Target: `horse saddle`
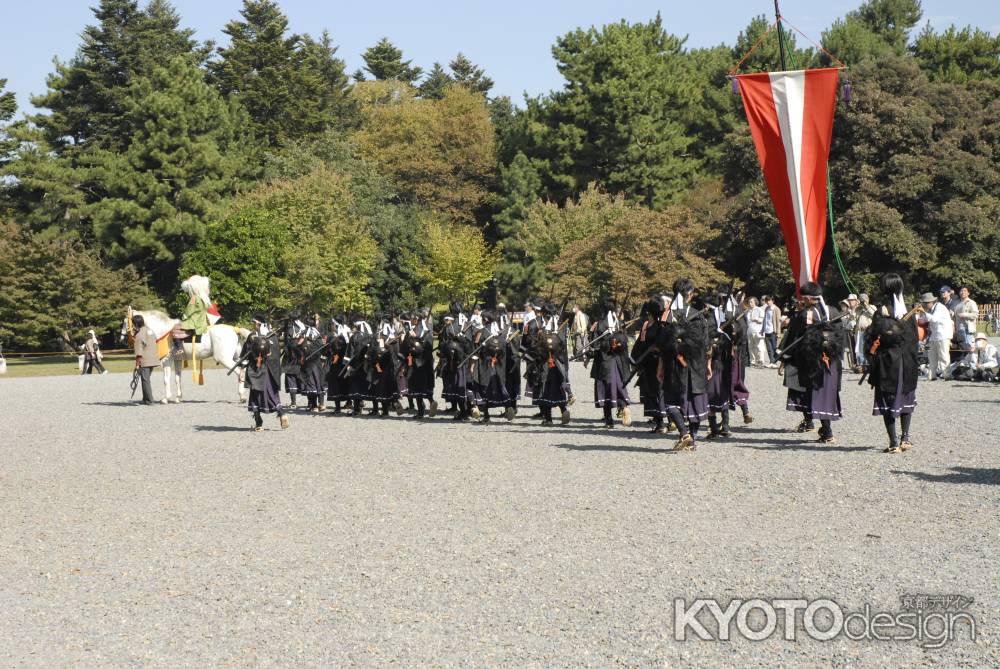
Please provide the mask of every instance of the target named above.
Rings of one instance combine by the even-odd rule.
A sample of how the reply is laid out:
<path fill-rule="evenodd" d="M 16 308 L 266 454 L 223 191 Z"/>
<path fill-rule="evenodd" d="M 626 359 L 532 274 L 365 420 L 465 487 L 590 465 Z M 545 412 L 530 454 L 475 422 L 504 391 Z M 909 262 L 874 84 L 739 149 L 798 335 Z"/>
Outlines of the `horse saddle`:
<path fill-rule="evenodd" d="M 171 333 L 172 338 L 176 341 L 186 339 L 190 337 L 189 331 L 182 329 L 176 326 Z"/>

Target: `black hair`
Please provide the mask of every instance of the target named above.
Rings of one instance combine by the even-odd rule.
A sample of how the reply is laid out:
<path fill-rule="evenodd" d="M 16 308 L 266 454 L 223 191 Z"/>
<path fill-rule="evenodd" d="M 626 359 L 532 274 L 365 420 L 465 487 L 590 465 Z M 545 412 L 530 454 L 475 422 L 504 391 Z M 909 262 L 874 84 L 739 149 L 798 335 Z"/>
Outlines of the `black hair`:
<path fill-rule="evenodd" d="M 899 274 L 892 272 L 884 274 L 879 281 L 880 288 L 884 296 L 889 297 L 903 292 L 904 284 L 902 279 Z"/>
<path fill-rule="evenodd" d="M 807 297 L 822 297 L 822 287 L 816 282 L 809 281 L 803 284 L 800 288 L 800 295 Z"/>
<path fill-rule="evenodd" d="M 673 289 L 674 295 L 683 295 L 686 299 L 687 293 L 694 291 L 694 283 L 689 279 L 684 278 L 676 280 L 673 284 Z"/>
<path fill-rule="evenodd" d="M 144 320 L 143 316 L 138 314 L 134 314 L 132 318 L 133 328 L 138 329 L 144 326 Z"/>

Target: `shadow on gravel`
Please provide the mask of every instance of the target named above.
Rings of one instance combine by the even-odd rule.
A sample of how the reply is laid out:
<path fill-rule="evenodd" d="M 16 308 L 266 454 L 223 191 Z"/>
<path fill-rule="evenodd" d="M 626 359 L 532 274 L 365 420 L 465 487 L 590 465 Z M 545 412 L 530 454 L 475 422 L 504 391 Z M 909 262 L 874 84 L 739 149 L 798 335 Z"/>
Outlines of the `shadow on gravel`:
<path fill-rule="evenodd" d="M 141 400 L 133 400 L 131 401 L 120 401 L 86 402 L 82 403 L 83 405 L 96 406 L 126 406 L 141 405 Z M 229 403 L 229 402 L 218 400 L 208 401 L 210 400 L 185 400 L 180 403 L 183 404 L 223 403 Z M 159 405 L 166 406 L 161 404 L 160 400 L 154 400 L 154 405 Z M 176 407 L 176 403 L 172 402 L 169 404 Z"/>
<path fill-rule="evenodd" d="M 952 473 L 942 474 L 934 474 L 923 472 L 899 470 L 890 470 L 892 474 L 906 475 L 918 480 L 930 482 L 957 483 L 988 485 L 1000 485 L 1000 469 L 975 468 L 967 467 L 950 467 Z"/>
<path fill-rule="evenodd" d="M 670 438 L 670 434 L 664 436 L 655 434 L 650 431 L 637 430 L 633 427 L 624 427 L 617 423 L 615 429 L 600 428 L 574 427 L 572 424 L 568 426 L 552 426 L 533 429 L 519 429 L 513 430 L 519 434 L 580 434 L 612 437 L 620 439 L 662 440 Z M 676 441 L 676 432 L 673 432 L 674 437 Z"/>
<path fill-rule="evenodd" d="M 563 443 L 565 444 L 555 444 L 555 447 L 567 450 L 582 451 L 582 452 L 593 451 L 622 452 L 645 453 L 672 454 L 676 452 L 671 448 L 646 448 L 635 446 L 609 445 L 588 445 Z"/>
<path fill-rule="evenodd" d="M 215 432 L 247 432 L 250 430 L 245 427 L 241 427 L 222 425 L 195 425 L 194 428 L 196 431 Z"/>
<path fill-rule="evenodd" d="M 715 442 L 721 445 L 731 444 L 741 448 L 748 448 L 758 450 L 788 451 L 837 452 L 865 451 L 873 449 L 866 446 L 855 446 L 820 444 L 812 441 L 792 440 L 749 440 L 728 439 Z"/>

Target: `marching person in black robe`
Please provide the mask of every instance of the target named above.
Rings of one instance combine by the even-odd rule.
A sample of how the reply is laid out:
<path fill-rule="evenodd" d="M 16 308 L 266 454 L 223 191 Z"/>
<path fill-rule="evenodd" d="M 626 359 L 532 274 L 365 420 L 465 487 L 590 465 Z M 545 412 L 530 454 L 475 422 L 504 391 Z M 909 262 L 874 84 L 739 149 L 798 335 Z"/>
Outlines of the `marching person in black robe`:
<path fill-rule="evenodd" d="M 707 391 L 710 430 L 706 439 L 726 438 L 730 436 L 730 411 L 739 404 L 745 416 L 749 416 L 748 393 L 744 384 L 742 370 L 746 368 L 741 351 L 746 345 L 746 334 L 748 327 L 744 313 L 730 296 L 730 287 L 720 283 L 714 295 L 704 298 L 709 307 L 707 319 L 711 367 L 712 372 L 708 380 Z"/>
<path fill-rule="evenodd" d="M 409 331 L 405 333 L 400 344 L 401 365 L 407 386 L 408 397 L 414 400 L 416 405 L 415 418 L 422 419 L 427 415 L 424 403 L 429 403 L 429 416 L 434 417 L 437 412 L 437 403 L 434 399 L 434 387 L 435 383 L 433 349 L 433 333 L 430 323 L 430 310 L 422 307 L 414 314 Z"/>
<path fill-rule="evenodd" d="M 253 315 L 254 331 L 243 344 L 240 358 L 247 367 L 244 383 L 249 390 L 248 410 L 253 416 L 254 422 L 253 431 L 260 432 L 263 428 L 262 413 L 276 413 L 282 430 L 290 426 L 280 399 L 280 380 L 281 372 L 280 357 L 281 353 L 277 334 L 271 331 L 263 314 Z"/>
<path fill-rule="evenodd" d="M 439 359 L 438 374 L 443 380 L 442 398 L 455 407 L 455 420 L 467 420 L 471 415 L 470 399 L 468 393 L 468 384 L 467 367 L 462 362 L 467 354 L 472 350 L 471 343 L 466 330 L 458 324 L 457 314 L 450 314 L 444 317 L 444 323 L 439 340 Z"/>
<path fill-rule="evenodd" d="M 329 362 L 327 376 L 327 400 L 334 403 L 334 414 L 340 414 L 342 410 L 342 403 L 350 403 L 350 381 L 344 372 L 345 364 L 344 359 L 350 343 L 351 330 L 346 324 L 346 316 L 331 319 L 328 337 L 328 348 Z"/>
<path fill-rule="evenodd" d="M 529 299 L 524 305 L 524 319 L 521 325 L 518 345 L 521 351 L 521 356 L 525 361 L 525 395 L 534 398 L 541 384 L 541 368 L 531 353 L 531 348 L 537 334 L 544 326 L 544 319 L 536 312 L 536 305 L 541 301 Z M 540 418 L 544 416 L 541 411 L 535 417 Z"/>
<path fill-rule="evenodd" d="M 835 443 L 831 422 L 843 417 L 839 393 L 842 376 L 841 366 L 843 339 L 841 329 L 834 326 L 839 315 L 835 309 L 827 306 L 823 299 L 821 287 L 814 282 L 807 282 L 800 287 L 801 309 L 793 315 L 784 334 L 779 372 L 784 375 L 784 384 L 788 389 L 787 410 L 802 413 L 803 418 L 795 430 L 799 432 L 809 432 L 815 429 L 814 420 L 819 419 L 821 424 L 817 439 L 821 444 Z"/>
<path fill-rule="evenodd" d="M 325 403 L 327 392 L 327 376 L 329 359 L 327 351 L 327 336 L 320 333 L 317 327 L 311 324 L 306 326 L 303 334 L 302 357 L 300 367 L 300 390 L 307 396 L 309 412 L 320 413 L 325 409 Z"/>
<path fill-rule="evenodd" d="M 508 399 L 505 409 L 505 416 L 506 420 L 512 420 L 517 411 L 517 404 L 521 397 L 521 344 L 523 339 L 520 328 L 514 323 L 501 304 L 498 313 L 498 323 L 504 344 L 505 372 L 505 384 L 508 394 Z"/>
<path fill-rule="evenodd" d="M 594 381 L 595 407 L 603 409 L 604 427 L 609 429 L 614 427 L 611 409 L 616 408 L 621 412 L 623 426 L 631 426 L 630 398 L 624 383 L 630 372 L 628 338 L 621 326 L 617 309 L 613 298 L 605 297 L 602 303 L 606 312 L 605 317 L 591 326 L 590 341 L 595 343 L 588 351 L 588 355 L 593 357 L 593 365 L 590 376 Z"/>
<path fill-rule="evenodd" d="M 506 348 L 502 333 L 494 312 L 488 310 L 480 312 L 481 326 L 475 332 L 472 343 L 474 348 L 468 363 L 475 404 L 482 416 L 483 423 L 490 423 L 489 409 L 497 407 L 505 407 L 505 416 L 509 420 L 513 418 L 513 413 L 509 408 L 509 397 L 505 382 L 505 356 Z"/>
<path fill-rule="evenodd" d="M 371 416 L 387 416 L 391 406 L 399 416 L 403 409 L 399 401 L 400 397 L 397 381 L 398 344 L 397 337 L 390 322 L 383 317 L 379 325 L 379 330 L 368 348 L 367 361 L 367 370 L 369 385 L 368 399 L 372 402 Z"/>
<path fill-rule="evenodd" d="M 884 302 L 877 308 L 871 325 L 865 333 L 864 349 L 868 360 L 867 370 L 869 383 L 874 390 L 873 415 L 882 415 L 890 445 L 883 452 L 895 454 L 912 448 L 910 433 L 912 414 L 916 406 L 916 391 L 918 375 L 918 338 L 915 320 L 909 317 L 903 297 L 903 281 L 897 273 L 890 273 L 881 277 L 880 284 Z M 897 438 L 896 423 L 898 417 L 902 436 Z"/>
<path fill-rule="evenodd" d="M 301 313 L 297 311 L 292 311 L 285 322 L 284 329 L 284 352 L 282 358 L 282 370 L 285 380 L 285 390 L 290 396 L 289 408 L 293 409 L 297 408 L 296 400 L 297 396 L 302 390 L 301 376 L 302 372 L 302 366 L 305 356 L 305 338 L 306 326 L 301 319 Z"/>
<path fill-rule="evenodd" d="M 344 369 L 342 373 L 349 379 L 349 395 L 352 407 L 350 415 L 355 416 L 363 415 L 363 404 L 369 392 L 369 383 L 366 366 L 366 358 L 369 347 L 373 339 L 373 332 L 370 325 L 359 317 L 354 317 L 351 337 L 344 358 Z"/>
<path fill-rule="evenodd" d="M 662 365 L 657 345 L 665 326 L 663 305 L 659 299 L 651 299 L 643 305 L 640 316 L 643 322 L 630 356 L 634 364 L 638 366 L 638 386 L 644 415 L 653 421 L 652 432 L 659 434 L 665 434 L 669 428 L 664 421 L 667 414 L 663 393 Z"/>
<path fill-rule="evenodd" d="M 673 449 L 679 451 L 692 451 L 697 449 L 697 437 L 701 422 L 708 414 L 707 390 L 708 372 L 708 338 L 707 325 L 703 312 L 692 307 L 693 283 L 688 279 L 679 279 L 673 285 L 674 296 L 659 343 L 663 368 L 663 393 L 667 413 L 679 431 L 681 436 Z"/>
<path fill-rule="evenodd" d="M 542 326 L 535 330 L 531 343 L 531 353 L 537 377 L 537 385 L 533 391 L 533 404 L 540 407 L 543 425 L 553 425 L 552 408 L 559 407 L 561 414 L 561 422 L 564 426 L 569 423 L 571 418 L 568 406 L 571 397 L 568 379 L 568 363 L 566 333 L 565 328 L 560 328 L 552 304 L 546 301 L 542 303 L 541 314 Z"/>

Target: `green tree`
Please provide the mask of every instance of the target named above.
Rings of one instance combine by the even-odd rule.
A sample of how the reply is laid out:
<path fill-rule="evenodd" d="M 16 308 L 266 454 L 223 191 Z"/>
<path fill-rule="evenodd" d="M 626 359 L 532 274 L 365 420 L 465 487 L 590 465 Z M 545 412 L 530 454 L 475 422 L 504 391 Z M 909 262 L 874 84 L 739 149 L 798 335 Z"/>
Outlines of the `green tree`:
<path fill-rule="evenodd" d="M 38 230 L 60 231 L 93 244 L 94 240 L 85 209 L 107 195 L 91 177 L 88 161 L 91 151 L 124 152 L 137 130 L 127 109 L 134 83 L 173 58 L 184 58 L 194 65 L 204 60 L 207 50 L 192 39 L 192 31 L 179 28 L 179 18 L 171 5 L 163 0 L 151 0 L 142 10 L 135 0 L 102 0 L 94 11 L 98 22 L 83 29 L 81 46 L 69 63 L 56 63 L 56 71 L 47 78 L 48 92 L 31 98 L 34 105 L 49 112 L 30 115 L 27 123 L 16 123 L 9 131 L 18 144 L 15 159 L 0 169 L 0 176 L 10 177 L 0 183 L 0 193 L 19 220 Z"/>
<path fill-rule="evenodd" d="M 319 40 L 288 33 L 288 20 L 274 0 L 244 0 L 241 18 L 228 23 L 223 31 L 230 37 L 229 47 L 218 48 L 219 59 L 209 63 L 212 79 L 223 94 L 237 100 L 248 112 L 254 133 L 271 148 L 287 141 L 343 125 L 349 106 L 346 96 L 347 81 L 343 61 L 335 57 L 336 49 L 325 31 Z"/>
<path fill-rule="evenodd" d="M 421 77 L 422 68 L 411 66 L 411 60 L 403 61 L 402 56 L 402 51 L 384 37 L 374 46 L 367 49 L 362 55 L 365 65 L 364 69 L 377 80 L 397 80 L 412 85 Z"/>
<path fill-rule="evenodd" d="M 458 298 L 467 303 L 475 300 L 492 280 L 500 257 L 499 251 L 489 247 L 482 233 L 473 227 L 454 223 L 430 215 L 423 222 L 422 242 L 426 259 L 415 266 L 414 275 L 421 287 L 421 297 L 425 302 L 438 303 Z"/>
<path fill-rule="evenodd" d="M 458 220 L 472 221 L 478 208 L 489 204 L 490 194 L 487 187 L 495 171 L 495 138 L 484 97 L 459 86 L 453 85 L 447 88 L 441 100 L 425 100 L 408 97 L 384 104 L 366 104 L 362 106 L 362 123 L 356 139 L 362 157 L 372 161 L 394 182 L 400 195 L 406 202 L 426 205 Z M 383 90 L 385 82 L 365 82 L 355 87 L 355 94 L 364 99 L 372 89 Z"/>
<path fill-rule="evenodd" d="M 599 29 L 576 30 L 558 39 L 553 51 L 559 71 L 566 79 L 566 85 L 547 99 L 529 102 L 522 125 L 522 148 L 529 157 L 546 162 L 544 173 L 549 196 L 562 201 L 597 181 L 608 190 L 657 208 L 679 197 L 694 179 L 698 163 L 686 154 L 693 140 L 681 120 L 695 90 L 683 54 L 683 39 L 666 33 L 659 16 L 644 24 L 614 23 Z"/>
<path fill-rule="evenodd" d="M 542 182 L 537 170 L 523 153 L 518 153 L 509 165 L 500 169 L 497 209 L 492 222 L 492 236 L 501 244 L 502 262 L 497 271 L 498 283 L 502 292 L 511 298 L 519 300 L 527 298 L 535 285 L 541 280 L 540 268 L 530 256 L 517 232 L 525 222 L 542 193 Z"/>
<path fill-rule="evenodd" d="M 15 116 L 17 108 L 16 99 L 14 93 L 5 90 L 7 79 L 0 79 L 0 168 L 6 163 L 10 155 L 17 146 L 17 142 L 7 134 L 5 125 Z"/>
<path fill-rule="evenodd" d="M 143 10 L 136 0 L 102 0 L 94 12 L 98 24 L 85 26 L 82 35 L 82 43 L 76 55 L 67 63 L 55 62 L 56 71 L 47 78 L 48 92 L 31 98 L 34 107 L 48 109 L 50 113 L 32 115 L 31 120 L 42 132 L 47 143 L 54 151 L 74 153 L 92 145 L 111 150 L 123 150 L 134 128 L 129 126 L 125 106 L 132 83 L 137 77 L 150 74 L 153 68 L 177 56 L 185 56 L 195 62 L 201 62 L 207 54 L 192 37 L 194 31 L 180 28 L 179 16 L 166 0 L 151 0 Z"/>
<path fill-rule="evenodd" d="M 738 72 L 746 73 L 782 70 L 777 29 L 765 37 L 765 33 L 771 26 L 770 20 L 761 14 L 753 18 L 744 30 L 740 32 L 731 51 L 731 60 L 730 67 L 742 61 Z M 783 36 L 785 44 L 787 69 L 803 69 L 810 66 L 814 56 L 812 49 L 798 49 L 794 32 L 783 26 Z"/>
<path fill-rule="evenodd" d="M 328 32 L 324 29 L 318 41 L 307 35 L 302 36 L 302 52 L 304 72 L 311 78 L 318 77 L 318 81 L 308 81 L 309 85 L 303 87 L 303 94 L 315 94 L 318 102 L 316 114 L 321 120 L 309 131 L 313 134 L 317 134 L 331 127 L 342 130 L 355 125 L 358 121 L 356 108 L 348 96 L 349 84 L 344 61 L 336 56 L 339 47 L 334 46 Z"/>
<path fill-rule="evenodd" d="M 439 100 L 443 98 L 445 89 L 455 81 L 450 76 L 439 63 L 435 62 L 432 68 L 420 85 L 418 89 L 421 97 L 425 99 L 432 99 Z"/>
<path fill-rule="evenodd" d="M 485 75 L 484 70 L 473 63 L 463 54 L 459 53 L 449 64 L 453 80 L 457 83 L 467 88 L 472 91 L 487 96 L 494 84 L 493 80 Z"/>
<path fill-rule="evenodd" d="M 959 30 L 953 25 L 942 33 L 936 33 L 928 23 L 912 45 L 912 51 L 932 80 L 963 84 L 973 80 L 992 79 L 1000 79 L 1000 36 L 991 36 L 988 32 L 969 26 Z"/>
<path fill-rule="evenodd" d="M 867 0 L 858 9 L 848 13 L 842 20 L 838 20 L 821 36 L 824 46 L 842 61 L 852 66 L 866 59 L 875 59 L 891 53 L 901 55 L 906 52 L 910 32 L 919 22 L 921 15 L 921 0 Z M 820 58 L 821 64 L 830 65 L 830 58 L 823 53 Z"/>
<path fill-rule="evenodd" d="M 119 327 L 129 304 L 142 308 L 160 306 L 137 273 L 131 268 L 115 270 L 104 264 L 96 252 L 85 249 L 79 242 L 32 233 L 24 226 L 11 222 L 0 222 L 0 282 L 3 286 L 0 296 L 0 337 L 6 346 L 31 349 L 42 347 L 59 348 L 58 342 L 68 339 L 80 342 L 90 327 L 102 333 Z"/>
<path fill-rule="evenodd" d="M 238 320 L 247 318 L 255 310 L 263 308 L 302 308 L 322 312 L 372 308 L 368 289 L 379 254 L 366 222 L 351 216 L 352 197 L 348 178 L 320 165 L 310 173 L 295 180 L 283 180 L 264 185 L 236 199 L 223 217 L 209 225 L 203 242 L 184 255 L 184 273 L 197 272 L 211 277 L 220 307 L 226 315 Z"/>
<path fill-rule="evenodd" d="M 180 256 L 200 240 L 208 217 L 224 195 L 234 192 L 244 156 L 239 150 L 235 128 L 238 122 L 220 95 L 204 81 L 200 70 L 188 60 L 176 57 L 167 67 L 156 68 L 150 77 L 140 78 L 132 87 L 131 95 L 124 103 L 129 122 L 137 129 L 124 153 L 100 150 L 85 154 L 87 177 L 106 195 L 84 208 L 91 219 L 95 235 L 111 258 L 119 264 L 135 263 L 155 278 L 154 286 L 164 293 L 173 290 Z"/>

